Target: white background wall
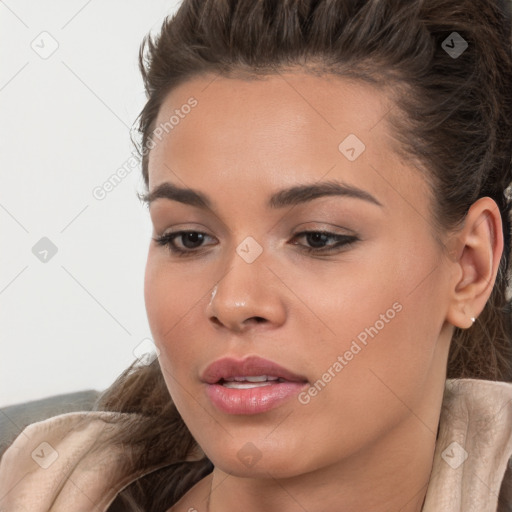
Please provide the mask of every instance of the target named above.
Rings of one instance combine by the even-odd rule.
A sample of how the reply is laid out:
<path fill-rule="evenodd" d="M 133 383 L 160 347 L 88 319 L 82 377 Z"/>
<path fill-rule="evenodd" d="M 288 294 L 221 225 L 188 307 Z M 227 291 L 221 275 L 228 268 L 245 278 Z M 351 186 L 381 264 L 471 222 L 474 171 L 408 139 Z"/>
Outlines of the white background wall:
<path fill-rule="evenodd" d="M 133 350 L 143 339 L 151 336 L 147 321 L 143 295 L 144 268 L 151 232 L 148 210 L 136 198 L 136 192 L 144 189 L 139 165 L 102 200 L 95 199 L 92 190 L 100 186 L 130 158 L 134 152 L 128 133 L 145 102 L 142 80 L 137 67 L 138 48 L 144 35 L 159 28 L 165 16 L 176 11 L 179 2 L 171 0 L 72 0 L 50 0 L 43 2 L 8 0 L 0 2 L 0 342 L 0 406 L 83 389 L 105 389 L 135 358 Z M 32 248 L 42 237 L 46 237 L 58 248 L 55 255 L 43 263 L 32 253 Z"/>

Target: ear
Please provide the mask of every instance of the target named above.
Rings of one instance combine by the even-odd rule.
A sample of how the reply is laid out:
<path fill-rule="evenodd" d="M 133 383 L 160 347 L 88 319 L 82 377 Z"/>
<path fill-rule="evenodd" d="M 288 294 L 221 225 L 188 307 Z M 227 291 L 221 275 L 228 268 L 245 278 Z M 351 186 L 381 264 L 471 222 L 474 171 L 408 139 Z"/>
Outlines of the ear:
<path fill-rule="evenodd" d="M 457 248 L 450 251 L 453 272 L 450 286 L 451 296 L 446 320 L 456 327 L 467 329 L 473 325 L 471 317 L 477 318 L 483 309 L 491 294 L 497 275 L 499 263 L 503 250 L 503 231 L 500 212 L 497 203 L 489 197 L 484 197 L 477 200 L 468 211 L 463 227 L 456 235 L 452 246 Z"/>

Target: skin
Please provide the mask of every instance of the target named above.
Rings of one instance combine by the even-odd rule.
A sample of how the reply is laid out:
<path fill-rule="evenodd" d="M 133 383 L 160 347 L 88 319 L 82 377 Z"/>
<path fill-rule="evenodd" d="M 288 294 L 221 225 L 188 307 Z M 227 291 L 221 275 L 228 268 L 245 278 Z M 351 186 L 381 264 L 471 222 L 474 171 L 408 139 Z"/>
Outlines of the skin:
<path fill-rule="evenodd" d="M 469 329 L 490 296 L 503 246 L 501 221 L 495 202 L 485 197 L 474 203 L 461 230 L 442 235 L 443 246 L 434 238 L 427 185 L 418 170 L 393 153 L 391 130 L 384 117 L 392 105 L 386 95 L 370 86 L 334 77 L 318 77 L 295 71 L 256 81 L 205 76 L 194 78 L 170 92 L 160 110 L 156 124 L 164 122 L 193 95 L 199 104 L 156 144 L 149 157 L 149 191 L 164 181 L 203 192 L 213 203 L 210 211 L 162 198 L 149 205 L 154 237 L 178 230 L 198 231 L 208 235 L 195 246 L 178 236 L 174 244 L 196 254 L 182 259 L 151 240 L 145 274 L 145 300 L 152 336 L 160 352 L 159 363 L 172 398 L 195 439 L 216 467 L 212 473 L 198 482 L 170 511 L 257 511 L 420 511 L 431 469 L 453 326 Z M 357 335 L 375 323 L 396 302 L 402 307 L 307 405 L 294 397 L 271 411 L 255 415 L 231 415 L 218 411 L 208 398 L 199 376 L 209 363 L 223 356 L 261 355 L 316 383 L 350 347 Z M 372 194 L 383 207 L 356 198 L 327 196 L 296 206 L 273 211 L 265 205 L 271 193 L 289 186 L 331 179 L 356 186 Z M 312 247 L 316 240 L 295 234 L 306 229 L 358 236 L 358 241 L 323 256 L 302 252 L 299 245 Z M 351 132 L 364 142 L 366 149 L 355 161 L 349 161 L 337 147 Z M 263 249 L 259 257 L 249 265 L 235 250 L 250 235 Z M 240 449 L 250 442 L 261 458 L 250 467 L 237 456 Z M 337 239 L 327 238 L 323 246 L 335 245 Z"/>

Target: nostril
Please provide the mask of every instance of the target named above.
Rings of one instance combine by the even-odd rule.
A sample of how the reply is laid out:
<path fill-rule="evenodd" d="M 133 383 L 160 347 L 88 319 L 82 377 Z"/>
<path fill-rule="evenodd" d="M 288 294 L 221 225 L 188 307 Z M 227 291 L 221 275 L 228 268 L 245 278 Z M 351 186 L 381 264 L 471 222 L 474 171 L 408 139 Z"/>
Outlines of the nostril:
<path fill-rule="evenodd" d="M 220 326 L 222 325 L 222 324 L 218 318 L 216 317 L 211 317 L 210 320 L 212 321 L 216 324 Z"/>

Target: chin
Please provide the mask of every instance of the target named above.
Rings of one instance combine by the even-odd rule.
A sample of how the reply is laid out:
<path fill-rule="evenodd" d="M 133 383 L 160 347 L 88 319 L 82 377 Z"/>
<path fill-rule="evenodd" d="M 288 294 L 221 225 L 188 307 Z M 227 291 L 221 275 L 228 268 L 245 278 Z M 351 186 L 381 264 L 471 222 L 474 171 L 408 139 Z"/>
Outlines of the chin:
<path fill-rule="evenodd" d="M 314 470 L 312 461 L 299 460 L 297 456 L 297 450 L 283 445 L 258 448 L 257 444 L 245 439 L 238 442 L 234 441 L 227 446 L 215 446 L 214 450 L 203 449 L 215 467 L 228 474 L 239 477 L 252 478 L 289 478 Z"/>

